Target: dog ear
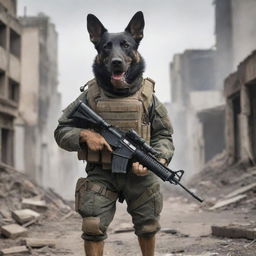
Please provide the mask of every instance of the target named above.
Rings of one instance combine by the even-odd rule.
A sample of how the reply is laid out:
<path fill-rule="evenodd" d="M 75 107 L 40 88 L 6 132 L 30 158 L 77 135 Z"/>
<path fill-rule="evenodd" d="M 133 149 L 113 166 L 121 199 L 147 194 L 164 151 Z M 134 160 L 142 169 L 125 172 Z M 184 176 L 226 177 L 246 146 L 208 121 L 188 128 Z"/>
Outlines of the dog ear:
<path fill-rule="evenodd" d="M 143 13 L 140 11 L 133 16 L 125 30 L 125 32 L 126 32 L 130 33 L 137 43 L 139 43 L 143 37 L 143 30 L 145 25 Z"/>
<path fill-rule="evenodd" d="M 88 14 L 87 17 L 87 29 L 89 33 L 91 42 L 95 44 L 96 45 L 100 40 L 103 33 L 107 31 L 107 30 L 95 15 L 91 14 Z"/>

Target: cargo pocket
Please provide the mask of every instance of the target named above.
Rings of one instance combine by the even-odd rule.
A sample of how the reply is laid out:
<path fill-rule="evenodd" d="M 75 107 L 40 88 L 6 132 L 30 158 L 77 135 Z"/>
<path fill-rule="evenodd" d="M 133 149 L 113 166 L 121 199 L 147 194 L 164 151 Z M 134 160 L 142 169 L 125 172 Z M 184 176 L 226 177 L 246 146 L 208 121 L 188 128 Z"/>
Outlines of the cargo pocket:
<path fill-rule="evenodd" d="M 80 207 L 81 201 L 82 192 L 86 189 L 85 188 L 86 178 L 79 178 L 76 184 L 75 195 L 75 211 L 78 212 Z M 81 191 L 82 189 L 83 191 Z"/>
<path fill-rule="evenodd" d="M 163 206 L 163 196 L 161 192 L 157 192 L 154 197 L 154 212 L 155 216 L 159 216 L 162 210 Z"/>

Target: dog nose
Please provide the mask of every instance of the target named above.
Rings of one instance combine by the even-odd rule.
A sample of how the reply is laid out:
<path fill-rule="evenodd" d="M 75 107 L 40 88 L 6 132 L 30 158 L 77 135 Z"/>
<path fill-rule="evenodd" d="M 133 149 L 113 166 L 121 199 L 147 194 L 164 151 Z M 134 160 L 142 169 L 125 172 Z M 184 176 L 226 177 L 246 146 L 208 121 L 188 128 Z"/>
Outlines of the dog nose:
<path fill-rule="evenodd" d="M 112 66 L 114 67 L 121 66 L 122 65 L 122 61 L 121 58 L 113 58 L 112 61 Z"/>

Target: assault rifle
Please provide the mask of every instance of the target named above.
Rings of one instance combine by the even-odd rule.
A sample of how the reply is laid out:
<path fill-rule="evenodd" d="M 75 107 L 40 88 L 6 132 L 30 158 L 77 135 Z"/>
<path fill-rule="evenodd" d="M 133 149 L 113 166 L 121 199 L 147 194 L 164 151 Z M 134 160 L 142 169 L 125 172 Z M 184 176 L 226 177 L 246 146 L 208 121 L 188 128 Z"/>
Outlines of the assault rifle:
<path fill-rule="evenodd" d="M 95 129 L 99 133 L 103 136 L 108 143 L 112 146 L 113 150 L 112 155 L 113 155 L 112 162 L 112 173 L 126 173 L 128 168 L 127 168 L 130 160 L 137 161 L 145 167 L 146 167 L 154 173 L 164 181 L 168 181 L 172 184 L 181 186 L 182 188 L 200 202 L 204 201 L 201 199 L 188 189 L 180 183 L 180 181 L 184 173 L 184 170 L 173 171 L 161 163 L 156 159 L 158 152 L 145 142 L 145 140 L 138 135 L 134 130 L 130 130 L 127 132 L 120 131 L 119 129 L 111 125 L 104 120 L 90 108 L 85 104 L 81 100 L 77 107 L 70 113 L 69 118 L 76 118 L 82 121 L 89 122 Z"/>

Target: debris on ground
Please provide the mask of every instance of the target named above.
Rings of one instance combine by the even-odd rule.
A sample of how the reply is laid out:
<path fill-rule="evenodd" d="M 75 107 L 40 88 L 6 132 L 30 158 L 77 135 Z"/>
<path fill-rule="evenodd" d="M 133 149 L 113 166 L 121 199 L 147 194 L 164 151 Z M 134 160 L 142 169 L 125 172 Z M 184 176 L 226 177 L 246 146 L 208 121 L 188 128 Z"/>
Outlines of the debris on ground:
<path fill-rule="evenodd" d="M 31 238 L 27 238 L 21 242 L 24 243 L 27 247 L 36 248 L 41 248 L 47 246 L 51 248 L 55 248 L 56 246 L 56 240 L 54 239 L 47 239 Z"/>
<path fill-rule="evenodd" d="M 251 226 L 247 227 L 241 226 L 232 225 L 228 226 L 213 226 L 211 227 L 212 231 L 212 235 L 213 235 L 217 237 L 239 238 L 242 238 L 252 240 L 256 239 L 256 228 Z"/>
<path fill-rule="evenodd" d="M 34 197 L 32 198 L 23 198 L 21 203 L 21 207 L 24 209 L 28 208 L 34 210 L 40 211 L 44 211 L 47 210 L 48 207 L 47 206 L 45 200 L 38 199 L 38 197 Z"/>
<path fill-rule="evenodd" d="M 22 225 L 23 224 L 27 223 L 34 219 L 39 219 L 41 215 L 37 212 L 29 209 L 24 209 L 20 210 L 12 211 L 12 217 L 17 223 Z"/>
<path fill-rule="evenodd" d="M 240 201 L 241 200 L 247 197 L 245 196 L 247 195 L 237 195 L 239 196 L 235 196 L 235 197 L 224 200 L 219 201 L 213 206 L 209 208 L 209 210 L 213 210 L 221 208 L 225 206 L 227 206 L 231 204 L 233 204 Z"/>
<path fill-rule="evenodd" d="M 190 184 L 191 189 L 206 200 L 203 204 L 199 204 L 182 192 L 176 194 L 177 189 L 165 194 L 165 201 L 160 222 L 162 228 L 158 234 L 156 249 L 156 256 L 168 256 L 172 255 L 189 256 L 255 256 L 256 244 L 256 238 L 237 238 L 221 236 L 217 236 L 211 231 L 211 227 L 239 227 L 244 230 L 253 231 L 256 226 L 256 198 L 255 194 L 256 190 L 256 168 L 241 165 L 221 167 L 220 158 L 213 168 L 208 165 Z M 52 190 L 46 190 L 36 185 L 24 175 L 10 168 L 0 168 L 0 227 L 8 225 L 19 224 L 28 229 L 26 236 L 22 235 L 13 239 L 0 237 L 0 246 L 2 255 L 16 255 L 11 251 L 17 248 L 27 251 L 15 253 L 17 255 L 32 256 L 61 255 L 84 255 L 83 242 L 81 238 L 81 217 L 73 209 L 73 203 L 64 200 Z M 131 256 L 140 255 L 140 251 L 129 214 L 128 215 L 125 203 L 117 205 L 118 209 L 115 217 L 109 228 L 108 238 L 105 247 L 105 255 Z M 24 207 L 24 199 L 29 199 L 29 202 L 37 202 L 37 206 Z M 32 217 L 31 211 L 37 212 L 41 217 Z M 47 207 L 41 207 L 43 200 Z"/>
<path fill-rule="evenodd" d="M 117 233 L 133 232 L 134 230 L 134 229 L 132 225 L 132 223 L 121 223 L 119 227 L 118 227 L 112 232 Z"/>
<path fill-rule="evenodd" d="M 20 253 L 24 253 L 29 252 L 29 249 L 25 246 L 18 246 L 14 247 L 5 249 L 3 249 L 0 251 L 0 255 L 4 255 L 2 256 L 9 255 L 15 255 L 13 254 L 18 255 L 16 254 L 20 255 Z"/>
<path fill-rule="evenodd" d="M 10 166 L 0 164 L 0 203 L 1 207 L 0 216 L 0 233 L 3 239 L 0 239 L 1 255 L 22 255 L 30 252 L 31 249 L 45 247 L 54 248 L 56 245 L 56 240 L 52 239 L 44 239 L 40 236 L 31 238 L 24 238 L 31 235 L 29 234 L 40 225 L 48 220 L 59 219 L 65 220 L 74 214 L 72 207 L 63 199 L 51 189 L 46 190 L 38 186 L 27 177 Z M 21 244 L 20 238 L 23 239 L 23 244 Z"/>
<path fill-rule="evenodd" d="M 17 224 L 11 224 L 9 225 L 5 225 L 1 227 L 1 233 L 4 237 L 13 239 L 18 237 L 21 236 L 26 235 L 28 231 L 27 229 Z"/>
<path fill-rule="evenodd" d="M 251 184 L 250 184 L 246 186 L 244 186 L 232 192 L 225 196 L 226 198 L 230 198 L 238 195 L 241 194 L 245 193 L 256 188 L 256 182 Z"/>

